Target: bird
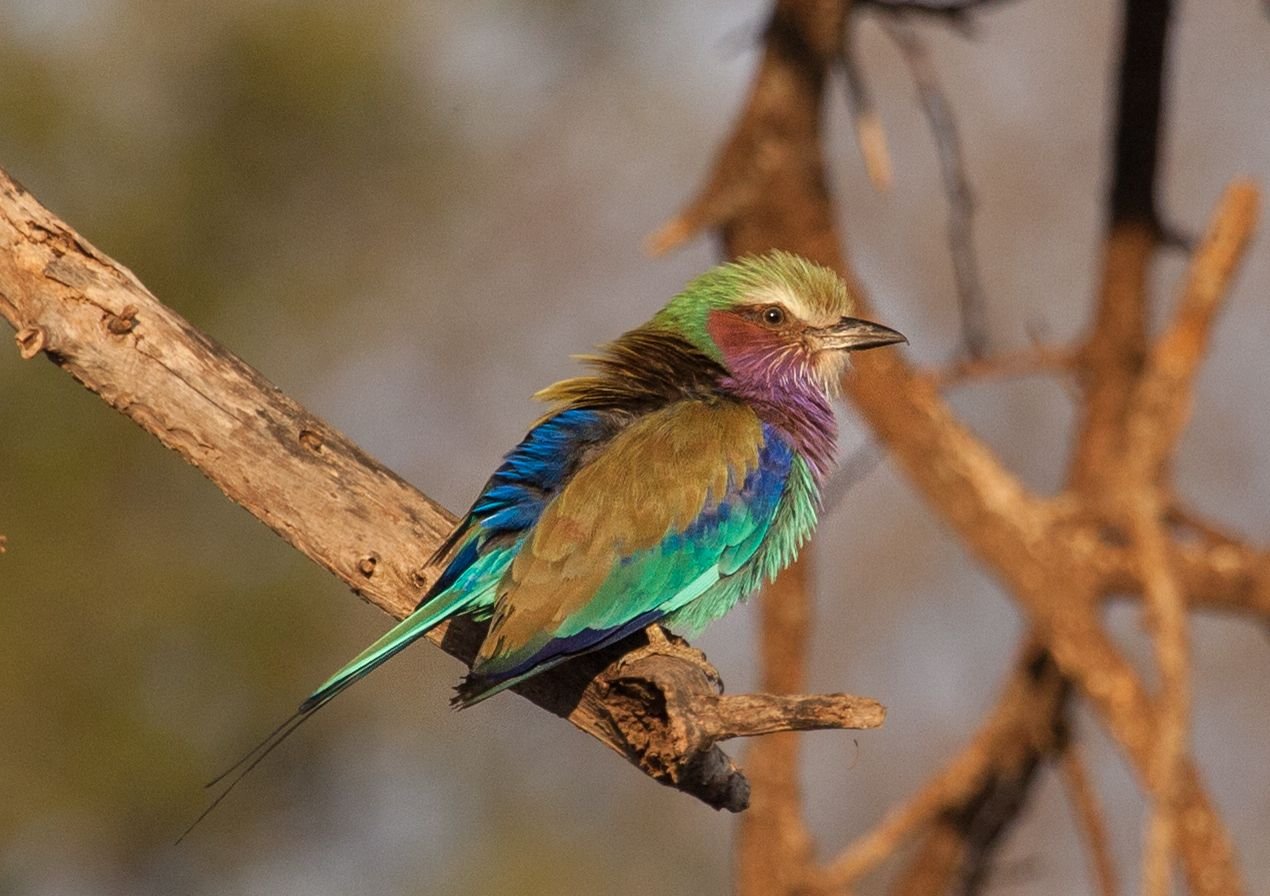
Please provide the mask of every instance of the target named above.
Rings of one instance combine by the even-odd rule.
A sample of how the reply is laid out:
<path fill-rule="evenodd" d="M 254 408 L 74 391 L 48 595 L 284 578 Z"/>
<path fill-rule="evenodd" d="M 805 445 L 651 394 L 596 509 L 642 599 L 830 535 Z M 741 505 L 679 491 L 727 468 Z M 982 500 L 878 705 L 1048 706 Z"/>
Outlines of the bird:
<path fill-rule="evenodd" d="M 854 317 L 851 293 L 836 272 L 790 253 L 775 251 L 719 266 L 695 279 L 647 322 L 582 360 L 592 368 L 590 375 L 566 379 L 535 394 L 551 408 L 504 460 L 435 556 L 451 558 L 415 611 L 317 688 L 299 708 L 309 714 L 443 622 L 458 614 L 489 622 L 488 632 L 453 702 L 465 708 L 582 653 L 603 648 L 656 623 L 696 633 L 794 560 L 817 523 L 821 488 L 835 461 L 837 428 L 832 406 L 850 352 L 907 341 L 897 330 Z"/>
<path fill-rule="evenodd" d="M 822 486 L 835 463 L 837 430 L 832 404 L 851 352 L 908 341 L 895 329 L 854 317 L 855 301 L 843 280 L 832 270 L 785 251 L 771 251 L 722 264 L 692 280 L 647 322 L 582 359 L 590 372 L 558 382 L 535 394 L 550 408 L 508 454 L 431 560 L 445 564 L 412 613 L 314 690 L 292 717 L 238 764 L 250 769 L 310 715 L 441 623 L 458 615 L 488 623 L 488 631 L 452 703 L 469 707 L 565 661 L 658 625 L 692 634 L 722 615 L 793 561 L 817 524 Z"/>

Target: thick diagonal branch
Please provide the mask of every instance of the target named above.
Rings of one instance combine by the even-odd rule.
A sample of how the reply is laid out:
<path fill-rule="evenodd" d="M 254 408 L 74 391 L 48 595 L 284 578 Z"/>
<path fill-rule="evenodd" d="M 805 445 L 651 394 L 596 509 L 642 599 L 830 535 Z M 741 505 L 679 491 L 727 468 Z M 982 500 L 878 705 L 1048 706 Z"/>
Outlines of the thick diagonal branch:
<path fill-rule="evenodd" d="M 374 605 L 401 619 L 436 572 L 423 566 L 455 518 L 269 383 L 263 376 L 156 300 L 131 273 L 98 251 L 0 171 L 0 314 L 16 328 L 19 351 L 27 358 L 41 353 L 207 475 L 223 492 Z M 739 812 L 748 805 L 748 782 L 715 742 L 729 737 L 810 728 L 871 727 L 881 723 L 881 707 L 843 694 L 805 698 L 760 696 L 719 698 L 718 676 L 700 654 L 646 652 L 637 663 L 623 665 L 619 660 L 643 639 L 638 635 L 601 653 L 586 655 L 517 686 L 517 692 L 600 740 L 651 776 L 717 807 Z M 469 664 L 484 634 L 483 626 L 462 618 L 428 636 L 448 652 Z M 765 720 L 760 728 L 753 725 L 754 713 Z"/>

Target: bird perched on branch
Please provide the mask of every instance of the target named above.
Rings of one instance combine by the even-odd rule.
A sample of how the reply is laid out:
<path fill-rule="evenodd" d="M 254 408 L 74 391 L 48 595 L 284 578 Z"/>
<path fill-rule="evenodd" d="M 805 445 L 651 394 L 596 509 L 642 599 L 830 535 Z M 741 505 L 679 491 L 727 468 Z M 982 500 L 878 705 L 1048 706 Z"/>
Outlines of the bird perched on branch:
<path fill-rule="evenodd" d="M 836 457 L 836 424 L 828 398 L 836 392 L 849 352 L 905 341 L 898 331 L 852 317 L 853 301 L 836 273 L 788 253 L 774 252 L 722 265 L 695 279 L 649 321 L 585 359 L 593 371 L 537 393 L 552 408 L 508 455 L 433 560 L 449 560 L 414 612 L 314 691 L 297 713 L 245 758 L 248 770 L 310 714 L 442 622 L 459 614 L 490 621 L 488 633 L 453 702 L 467 707 L 546 669 L 658 623 L 695 631 L 722 614 L 792 562 L 817 521 L 820 488 Z"/>
<path fill-rule="evenodd" d="M 454 702 L 466 707 L 578 654 L 604 647 L 657 622 L 694 631 L 721 615 L 792 561 L 816 524 L 820 486 L 835 460 L 837 429 L 829 398 L 836 393 L 849 352 L 905 341 L 896 330 L 852 317 L 853 301 L 836 273 L 788 253 L 776 252 L 723 265 L 695 279 L 648 322 L 584 359 L 593 373 L 556 383 L 534 396 L 553 405 L 494 473 L 471 508 L 437 553 L 451 559 L 414 612 L 318 688 L 301 706 L 302 714 L 313 711 L 445 620 L 460 613 L 490 621 L 489 631 Z"/>

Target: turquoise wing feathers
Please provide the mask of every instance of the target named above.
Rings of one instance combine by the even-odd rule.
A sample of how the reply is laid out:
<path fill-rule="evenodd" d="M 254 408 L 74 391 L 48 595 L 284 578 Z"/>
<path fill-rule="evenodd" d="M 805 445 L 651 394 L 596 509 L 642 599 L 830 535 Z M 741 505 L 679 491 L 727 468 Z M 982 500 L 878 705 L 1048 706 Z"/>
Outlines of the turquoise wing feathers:
<path fill-rule="evenodd" d="M 468 513 L 437 552 L 437 557 L 451 556 L 441 574 L 421 600 L 417 609 L 315 690 L 300 706 L 300 713 L 309 713 L 367 674 L 450 617 L 463 613 L 487 618 L 495 598 L 495 590 L 520 545 L 523 534 L 535 524 L 543 508 L 563 486 L 589 451 L 612 436 L 620 422 L 599 411 L 568 409 L 547 418 L 533 428 L 493 474 Z"/>
<path fill-rule="evenodd" d="M 567 410 L 546 419 L 509 455 L 446 546 L 454 556 L 417 610 L 318 688 L 301 707 L 303 712 L 317 707 L 454 614 L 491 618 L 491 631 L 456 701 L 467 706 L 572 656 L 612 643 L 660 619 L 695 629 L 718 616 L 789 562 L 814 525 L 817 496 L 807 465 L 777 431 L 737 402 L 682 401 L 623 424 L 598 410 Z"/>
<path fill-rule="evenodd" d="M 807 465 L 775 428 L 762 423 L 749 407 L 733 402 L 682 401 L 648 414 L 626 428 L 564 487 L 523 540 L 499 588 L 488 636 L 467 680 L 460 688 L 459 702 L 467 705 L 568 658 L 610 644 L 658 620 L 698 628 L 723 613 L 787 563 L 814 525 L 817 496 Z"/>

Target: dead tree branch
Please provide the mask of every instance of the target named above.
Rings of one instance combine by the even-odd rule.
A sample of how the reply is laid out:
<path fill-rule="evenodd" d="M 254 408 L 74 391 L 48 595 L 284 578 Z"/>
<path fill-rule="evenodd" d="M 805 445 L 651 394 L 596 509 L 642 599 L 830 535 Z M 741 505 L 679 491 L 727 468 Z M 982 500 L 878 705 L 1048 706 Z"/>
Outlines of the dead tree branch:
<path fill-rule="evenodd" d="M 1178 580 L 1168 562 L 1162 507 L 1155 492 L 1144 488 L 1139 494 L 1132 513 L 1132 530 L 1144 575 L 1144 593 L 1161 681 L 1157 704 L 1159 717 L 1154 761 L 1146 780 L 1153 802 L 1144 852 L 1144 892 L 1153 896 L 1168 896 L 1172 891 L 1172 872 L 1176 856 L 1176 845 L 1181 819 L 1178 794 L 1188 750 L 1190 703 L 1190 646 L 1185 604 Z"/>
<path fill-rule="evenodd" d="M 1076 365 L 1076 353 L 1069 349 L 1039 345 L 1027 349 L 979 358 L 966 358 L 955 362 L 945 368 L 931 371 L 930 376 L 938 387 L 947 388 L 973 382 L 1014 378 L 1035 375 L 1070 374 Z"/>
<path fill-rule="evenodd" d="M 1108 194 L 1108 225 L 1101 290 L 1093 325 L 1083 354 L 1087 398 L 1070 475 L 1074 486 L 1092 496 L 1100 492 L 1122 446 L 1123 429 L 1116 424 L 1127 416 L 1133 388 L 1146 357 L 1146 310 L 1149 304 L 1148 273 L 1161 231 L 1155 189 L 1162 118 L 1165 61 L 1171 1 L 1125 0 L 1110 186 Z"/>
<path fill-rule="evenodd" d="M 956 121 L 925 44 L 911 23 L 901 16 L 883 18 L 883 28 L 899 49 L 912 75 L 920 104 L 935 142 L 942 180 L 948 198 L 949 216 L 946 231 L 961 319 L 962 339 L 965 352 L 972 359 L 984 358 L 988 350 L 988 329 L 985 298 L 974 239 L 973 223 L 975 202 L 962 151 L 962 143 Z"/>
<path fill-rule="evenodd" d="M 455 518 L 265 380 L 263 376 L 157 301 L 129 271 L 100 252 L 0 171 L 0 313 L 14 328 L 24 358 L 42 354 L 207 475 L 224 493 L 369 602 L 400 619 L 409 612 L 436 572 L 423 565 L 453 524 Z M 800 697 L 760 695 L 720 698 L 719 676 L 696 651 L 642 652 L 635 662 L 622 662 L 626 653 L 644 643 L 640 634 L 608 650 L 582 657 L 516 687 L 518 693 L 601 741 L 650 776 L 716 807 L 738 812 L 748 805 L 749 784 L 716 742 L 733 737 L 814 728 L 873 727 L 882 722 L 880 705 L 847 695 Z M 460 619 L 428 636 L 448 652 L 469 664 L 483 636 L 483 626 Z"/>
<path fill-rule="evenodd" d="M 874 188 L 882 192 L 889 190 L 893 179 L 893 166 L 882 121 L 866 78 L 860 66 L 856 55 L 850 48 L 855 36 L 855 30 L 849 23 L 843 50 L 839 58 L 839 66 L 843 74 L 848 101 L 848 109 L 852 122 L 857 144 L 865 164 L 865 169 Z"/>
<path fill-rule="evenodd" d="M 1082 700 L 1124 753 L 1152 804 L 1153 822 L 1144 858 L 1150 888 L 1163 893 L 1175 859 L 1196 896 L 1240 896 L 1244 891 L 1231 841 L 1188 748 L 1189 666 L 1186 611 L 1219 608 L 1270 623 L 1270 554 L 1179 508 L 1169 463 L 1190 413 L 1194 383 L 1218 312 L 1258 219 L 1258 191 L 1241 181 L 1227 189 L 1191 262 L 1176 313 L 1159 339 L 1148 336 L 1150 265 L 1161 237 L 1156 180 L 1170 3 L 1126 0 L 1107 233 L 1101 279 L 1088 333 L 1073 354 L 1021 364 L 1078 370 L 1079 424 L 1064 492 L 1052 496 L 1033 492 L 951 411 L 938 376 L 916 369 L 899 351 L 864 355 L 844 390 L 916 490 L 1008 594 L 1031 631 L 1003 697 L 966 751 L 915 798 L 827 866 L 817 862 L 799 788 L 797 729 L 877 725 L 882 708 L 848 696 L 786 697 L 804 688 L 811 605 L 807 555 L 766 592 L 762 601 L 761 696 L 720 697 L 717 673 L 689 647 L 630 654 L 638 639 L 560 667 L 521 686 L 519 693 L 591 734 L 652 776 L 715 805 L 737 810 L 749 802 L 748 783 L 715 744 L 726 737 L 768 733 L 749 753 L 754 808 L 741 821 L 737 864 L 743 896 L 839 893 L 915 837 L 921 842 L 898 888 L 902 893 L 981 889 L 995 848 L 1020 812 L 1043 762 L 1064 761 L 1103 891 L 1115 889 L 1105 839 L 1064 720 L 1067 705 Z M 373 603 L 400 617 L 435 572 L 419 566 L 453 519 L 152 298 L 130 274 L 100 254 L 11 182 L 0 179 L 0 312 L 13 324 L 22 356 L 44 354 L 208 474 L 229 495 Z M 783 247 L 840 270 L 869 316 L 869 299 L 843 254 L 838 213 L 828 193 L 821 131 L 828 74 L 844 56 L 848 0 L 776 0 L 751 92 L 699 195 L 650 240 L 660 252 L 712 230 L 732 257 Z M 1150 614 L 1161 688 L 1155 695 L 1102 623 L 1102 602 L 1112 594 L 1138 599 Z M 469 659 L 482 632 L 460 622 L 437 636 L 445 650 Z M 933 12 L 946 4 L 869 0 L 871 5 Z M 947 6 L 955 17 L 978 3 Z"/>

